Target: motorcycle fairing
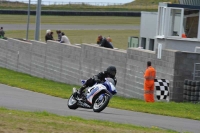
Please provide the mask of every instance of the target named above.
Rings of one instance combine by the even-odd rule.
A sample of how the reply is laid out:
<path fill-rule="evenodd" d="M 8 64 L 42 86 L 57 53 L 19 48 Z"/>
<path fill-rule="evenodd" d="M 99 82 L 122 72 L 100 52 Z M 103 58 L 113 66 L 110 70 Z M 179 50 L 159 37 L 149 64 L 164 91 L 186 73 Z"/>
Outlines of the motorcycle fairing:
<path fill-rule="evenodd" d="M 86 84 L 84 83 L 88 80 L 81 80 L 82 84 Z"/>
<path fill-rule="evenodd" d="M 94 96 L 100 92 L 100 91 L 105 90 L 107 91 L 106 87 L 104 85 L 100 84 L 96 84 L 95 86 L 88 89 L 87 100 L 88 102 L 92 104 L 92 100 Z"/>
<path fill-rule="evenodd" d="M 103 84 L 105 87 L 106 85 L 107 90 L 113 95 L 117 93 L 117 91 L 114 85 L 108 81 L 106 80 Z"/>
<path fill-rule="evenodd" d="M 92 106 L 84 102 L 80 101 L 77 102 L 79 103 L 77 103 L 79 107 L 87 108 L 90 109 L 92 108 Z"/>

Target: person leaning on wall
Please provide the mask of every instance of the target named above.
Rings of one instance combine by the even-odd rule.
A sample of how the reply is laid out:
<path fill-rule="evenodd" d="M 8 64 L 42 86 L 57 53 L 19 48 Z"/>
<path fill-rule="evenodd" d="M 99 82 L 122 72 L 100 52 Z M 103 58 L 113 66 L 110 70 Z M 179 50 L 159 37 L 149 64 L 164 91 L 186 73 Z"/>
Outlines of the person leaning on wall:
<path fill-rule="evenodd" d="M 96 42 L 99 46 L 101 43 L 102 39 L 102 35 L 99 35 L 97 39 L 97 42 Z"/>
<path fill-rule="evenodd" d="M 5 31 L 4 32 L 3 27 L 1 27 L 0 30 L 0 38 L 4 39 Z"/>
<path fill-rule="evenodd" d="M 62 43 L 71 44 L 69 38 L 66 36 L 64 32 L 62 32 L 61 35 L 62 35 L 60 43 Z"/>
<path fill-rule="evenodd" d="M 57 41 L 59 41 L 60 43 L 62 36 L 61 30 L 56 30 L 57 35 L 58 37 Z"/>
<path fill-rule="evenodd" d="M 151 62 L 149 60 L 147 63 L 147 67 L 144 74 L 144 100 L 147 102 L 154 102 L 154 80 L 156 76 L 156 70 L 151 66 Z"/>
<path fill-rule="evenodd" d="M 106 38 L 107 40 L 110 44 L 110 46 L 111 44 L 113 48 L 114 47 L 112 43 L 112 40 L 110 36 L 109 36 Z"/>
<path fill-rule="evenodd" d="M 45 39 L 46 43 L 48 40 L 53 40 L 53 35 L 52 37 L 53 33 L 53 31 L 52 33 L 50 29 L 49 28 L 46 32 Z"/>
<path fill-rule="evenodd" d="M 103 38 L 100 34 L 100 36 L 98 36 L 97 45 L 98 43 L 100 47 L 110 48 L 113 49 L 114 48 L 110 42 L 104 37 Z"/>

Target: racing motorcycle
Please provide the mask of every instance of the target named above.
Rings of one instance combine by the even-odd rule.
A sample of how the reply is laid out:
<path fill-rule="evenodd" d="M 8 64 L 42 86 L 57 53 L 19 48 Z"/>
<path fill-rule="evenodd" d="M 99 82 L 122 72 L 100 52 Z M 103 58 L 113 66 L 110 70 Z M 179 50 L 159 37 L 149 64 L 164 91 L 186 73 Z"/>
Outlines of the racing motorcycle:
<path fill-rule="evenodd" d="M 105 78 L 105 82 L 101 83 L 97 83 L 91 87 L 86 88 L 86 91 L 82 93 L 81 99 L 79 96 L 78 98 L 77 91 L 79 91 L 75 88 L 73 88 L 73 93 L 68 100 L 68 107 L 71 109 L 76 109 L 79 107 L 89 109 L 93 109 L 94 112 L 100 112 L 106 108 L 109 102 L 113 95 L 115 95 L 117 92 L 116 88 L 114 84 L 114 80 L 111 78 Z M 82 85 L 83 84 L 87 81 L 82 81 Z"/>

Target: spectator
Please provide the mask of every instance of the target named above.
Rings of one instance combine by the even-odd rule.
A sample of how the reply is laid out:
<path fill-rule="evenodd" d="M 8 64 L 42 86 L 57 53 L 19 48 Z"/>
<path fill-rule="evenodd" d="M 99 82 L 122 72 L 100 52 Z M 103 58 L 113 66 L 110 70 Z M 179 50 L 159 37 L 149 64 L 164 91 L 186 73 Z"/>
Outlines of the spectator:
<path fill-rule="evenodd" d="M 46 43 L 47 41 L 48 40 L 53 40 L 53 38 L 51 30 L 47 30 L 46 32 L 45 39 Z"/>
<path fill-rule="evenodd" d="M 50 35 L 52 39 L 53 40 L 54 40 L 53 36 L 53 32 L 51 30 Z"/>
<path fill-rule="evenodd" d="M 107 40 L 112 46 L 113 48 L 112 39 L 110 37 L 110 36 L 106 38 Z"/>
<path fill-rule="evenodd" d="M 5 33 L 3 29 L 3 27 L 1 27 L 0 30 L 0 38 L 2 38 L 3 40 Z"/>
<path fill-rule="evenodd" d="M 56 41 L 59 41 L 60 43 L 62 35 L 60 30 L 57 30 L 56 32 L 58 36 L 58 40 Z"/>
<path fill-rule="evenodd" d="M 113 47 L 110 42 L 108 42 L 106 38 L 101 36 L 102 35 L 98 36 L 99 45 L 102 47 L 110 48 L 113 49 Z"/>
<path fill-rule="evenodd" d="M 102 37 L 102 35 L 99 35 L 97 39 L 97 44 L 101 45 L 99 44 L 101 44 L 101 40 L 100 40 Z"/>
<path fill-rule="evenodd" d="M 52 31 L 49 29 L 46 31 L 46 34 Z"/>
<path fill-rule="evenodd" d="M 112 40 L 109 35 L 107 38 L 107 41 L 112 42 Z"/>
<path fill-rule="evenodd" d="M 61 34 L 62 35 L 60 43 L 64 43 L 71 44 L 68 38 L 63 31 Z"/>
<path fill-rule="evenodd" d="M 156 76 L 156 70 L 151 66 L 151 62 L 149 60 L 147 63 L 147 68 L 144 74 L 144 98 L 146 102 L 154 102 L 154 80 Z"/>

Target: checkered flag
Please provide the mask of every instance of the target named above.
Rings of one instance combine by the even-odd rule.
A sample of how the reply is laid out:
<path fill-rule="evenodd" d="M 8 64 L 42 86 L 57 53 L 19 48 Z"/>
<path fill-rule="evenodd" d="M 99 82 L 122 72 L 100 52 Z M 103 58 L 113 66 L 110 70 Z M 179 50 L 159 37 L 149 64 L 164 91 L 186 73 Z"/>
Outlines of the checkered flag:
<path fill-rule="evenodd" d="M 160 100 L 164 99 L 168 101 L 169 101 L 169 81 L 164 79 L 156 79 L 154 80 L 155 84 L 154 82 L 156 90 L 156 96 L 158 100 Z"/>

